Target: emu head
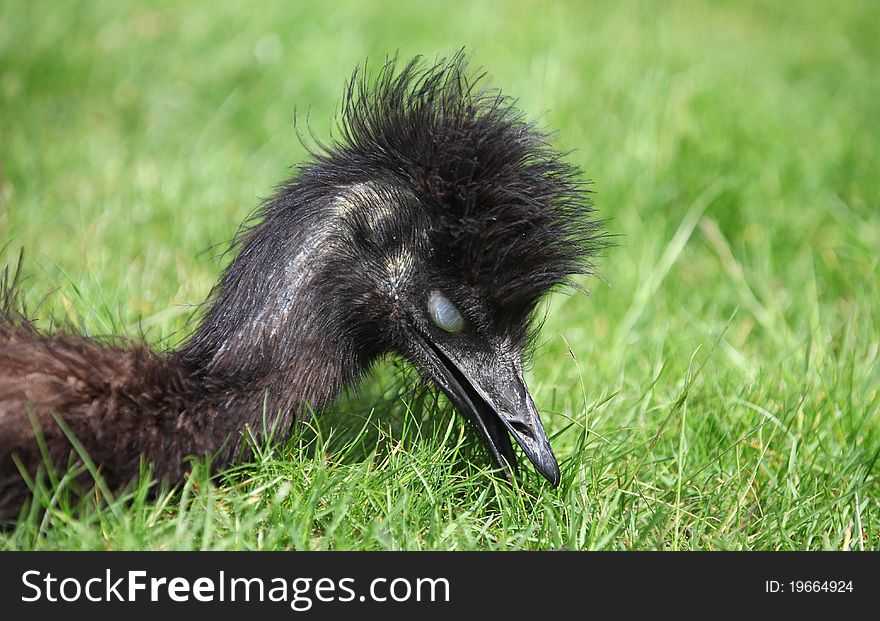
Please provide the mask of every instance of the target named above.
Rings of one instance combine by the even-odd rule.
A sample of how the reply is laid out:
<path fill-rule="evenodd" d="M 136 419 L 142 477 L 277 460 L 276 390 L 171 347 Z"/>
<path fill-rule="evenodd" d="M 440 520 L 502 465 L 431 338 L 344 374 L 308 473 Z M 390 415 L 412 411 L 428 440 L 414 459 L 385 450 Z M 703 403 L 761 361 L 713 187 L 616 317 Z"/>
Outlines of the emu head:
<path fill-rule="evenodd" d="M 476 87 L 461 55 L 426 68 L 418 58 L 399 69 L 390 61 L 373 80 L 355 72 L 345 95 L 338 139 L 312 151 L 312 157 L 262 210 L 260 223 L 245 233 L 239 260 L 263 256 L 268 269 L 246 270 L 233 263 L 226 277 L 226 287 L 237 279 L 246 282 L 255 270 L 273 275 L 254 283 L 245 301 L 274 326 L 271 332 L 237 338 L 267 342 L 266 350 L 302 351 L 305 338 L 318 365 L 327 350 L 356 362 L 354 371 L 342 369 L 343 381 L 350 381 L 376 358 L 388 353 L 403 356 L 439 387 L 476 430 L 507 477 L 513 475 L 516 463 L 511 436 L 542 475 L 556 485 L 561 475 L 538 412 L 523 380 L 523 363 L 535 334 L 538 301 L 550 290 L 591 269 L 589 258 L 601 244 L 601 233 L 575 169 L 549 145 L 547 136 L 526 120 L 500 92 Z M 221 350 L 213 364 L 224 364 Z"/>

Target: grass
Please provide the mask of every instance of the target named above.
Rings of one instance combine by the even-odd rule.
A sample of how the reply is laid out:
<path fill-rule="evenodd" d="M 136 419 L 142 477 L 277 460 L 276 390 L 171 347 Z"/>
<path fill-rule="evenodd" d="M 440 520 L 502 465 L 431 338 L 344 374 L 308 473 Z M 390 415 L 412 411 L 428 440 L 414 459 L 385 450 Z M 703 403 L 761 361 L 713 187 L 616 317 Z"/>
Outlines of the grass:
<path fill-rule="evenodd" d="M 193 305 L 204 299 L 223 265 L 214 258 L 240 222 L 304 154 L 291 126 L 295 105 L 320 137 L 327 135 L 344 81 L 356 63 L 394 53 L 449 53 L 463 46 L 524 109 L 558 132 L 558 143 L 594 182 L 597 204 L 619 244 L 599 260 L 605 279 L 586 282 L 593 294 L 552 297 L 539 353 L 527 378 L 562 462 L 563 484 L 552 490 L 531 473 L 513 488 L 499 481 L 458 417 L 431 395 L 414 389 L 392 360 L 286 444 L 260 448 L 258 459 L 217 476 L 198 463 L 184 485 L 149 496 L 149 477 L 107 504 L 55 496 L 50 512 L 24 515 L 15 528 L 0 533 L 0 549 L 880 549 L 880 271 L 880 118 L 875 111 L 880 95 L 880 12 L 873 2 L 490 3 L 405 4 L 393 9 L 381 3 L 253 3 L 1 2 L 0 7 L 0 247 L 7 264 L 26 249 L 24 296 L 44 326 L 62 316 L 87 333 L 141 335 L 160 348 L 184 338 Z"/>

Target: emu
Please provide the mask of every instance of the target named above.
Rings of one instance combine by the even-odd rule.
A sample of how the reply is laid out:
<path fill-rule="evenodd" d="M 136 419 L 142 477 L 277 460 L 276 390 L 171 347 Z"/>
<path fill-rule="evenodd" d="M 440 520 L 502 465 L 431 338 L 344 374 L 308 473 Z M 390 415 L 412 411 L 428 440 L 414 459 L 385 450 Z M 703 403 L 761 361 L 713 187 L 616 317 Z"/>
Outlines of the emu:
<path fill-rule="evenodd" d="M 506 478 L 517 473 L 511 436 L 540 473 L 555 486 L 561 474 L 537 410 L 522 377 L 539 322 L 538 302 L 551 290 L 595 269 L 590 259 L 602 246 L 603 232 L 579 173 L 550 143 L 549 136 L 517 110 L 515 102 L 468 71 L 461 53 L 430 65 L 418 57 L 404 64 L 391 59 L 372 78 L 357 68 L 345 89 L 336 139 L 310 147 L 308 158 L 262 207 L 232 242 L 237 252 L 210 295 L 197 328 L 176 350 L 157 352 L 140 343 L 101 340 L 57 331 L 42 332 L 28 319 L 8 281 L 0 302 L 0 517 L 15 517 L 30 493 L 23 474 L 33 476 L 49 458 L 55 465 L 67 463 L 73 434 L 100 468 L 107 485 L 122 487 L 139 473 L 142 459 L 152 464 L 154 476 L 173 481 L 184 477 L 187 456 L 212 456 L 215 468 L 227 467 L 240 454 L 246 434 L 269 424 L 283 438 L 297 421 L 330 404 L 345 385 L 353 385 L 375 361 L 390 353 L 408 361 L 447 395 L 455 409 L 469 421 Z"/>

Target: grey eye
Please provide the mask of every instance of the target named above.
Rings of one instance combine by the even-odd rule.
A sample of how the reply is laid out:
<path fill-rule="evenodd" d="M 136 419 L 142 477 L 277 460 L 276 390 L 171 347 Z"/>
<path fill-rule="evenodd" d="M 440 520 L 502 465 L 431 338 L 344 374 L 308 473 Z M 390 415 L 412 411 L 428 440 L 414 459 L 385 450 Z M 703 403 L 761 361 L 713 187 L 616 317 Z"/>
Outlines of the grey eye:
<path fill-rule="evenodd" d="M 428 300 L 428 309 L 431 319 L 436 326 L 450 333 L 459 333 L 463 331 L 465 326 L 465 321 L 462 315 L 450 300 L 438 291 L 432 291 Z"/>

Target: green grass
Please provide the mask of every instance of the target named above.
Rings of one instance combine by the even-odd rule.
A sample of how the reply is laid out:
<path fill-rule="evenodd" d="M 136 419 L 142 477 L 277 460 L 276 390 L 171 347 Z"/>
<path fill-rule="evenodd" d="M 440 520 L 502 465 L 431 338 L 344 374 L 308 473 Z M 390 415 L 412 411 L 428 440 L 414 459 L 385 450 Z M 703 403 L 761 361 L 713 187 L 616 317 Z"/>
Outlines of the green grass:
<path fill-rule="evenodd" d="M 1 549 L 548 549 L 880 549 L 880 270 L 880 71 L 880 10 L 874 2 L 491 3 L 405 4 L 330 2 L 272 4 L 189 2 L 1 2 L 0 7 L 0 246 L 4 263 L 26 249 L 24 296 L 45 327 L 62 316 L 87 333 L 140 335 L 161 348 L 184 338 L 193 305 L 204 299 L 223 265 L 215 256 L 246 216 L 304 154 L 291 125 L 295 106 L 319 136 L 327 136 L 343 83 L 356 63 L 394 53 L 450 54 L 461 46 L 546 127 L 558 129 L 558 143 L 594 182 L 597 204 L 619 244 L 599 260 L 605 279 L 587 281 L 592 295 L 553 296 L 538 356 L 527 378 L 562 462 L 563 484 L 552 490 L 529 472 L 521 486 L 506 486 L 491 473 L 484 455 L 458 418 L 429 394 L 413 390 L 391 360 L 287 444 L 264 449 L 256 460 L 213 479 L 198 464 L 184 486 L 148 496 L 148 479 L 110 504 L 54 498 L 52 511 L 24 516 L 16 528 L 0 533 Z"/>

